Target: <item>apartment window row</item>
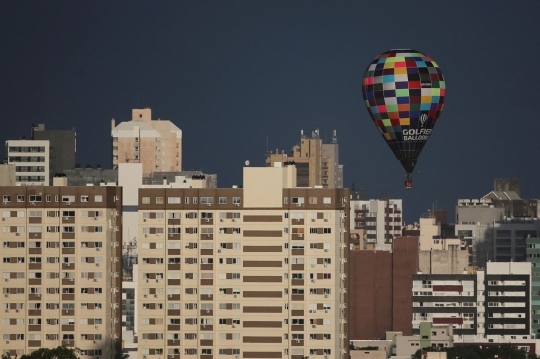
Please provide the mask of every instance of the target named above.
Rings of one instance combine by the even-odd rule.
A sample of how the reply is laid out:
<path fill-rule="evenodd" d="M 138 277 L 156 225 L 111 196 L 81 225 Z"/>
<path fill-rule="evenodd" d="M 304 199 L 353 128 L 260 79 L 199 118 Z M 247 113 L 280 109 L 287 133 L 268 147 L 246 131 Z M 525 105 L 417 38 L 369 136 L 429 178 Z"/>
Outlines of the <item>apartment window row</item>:
<path fill-rule="evenodd" d="M 303 197 L 290 197 L 290 203 L 292 204 L 303 205 L 305 202 L 305 198 Z M 323 197 L 322 199 L 322 203 L 326 205 L 328 205 L 332 204 L 332 198 L 330 197 Z M 309 203 L 312 204 L 317 204 L 318 198 L 319 197 L 309 197 Z M 289 197 L 284 197 L 283 199 L 283 203 L 285 204 L 289 204 Z"/>
<path fill-rule="evenodd" d="M 76 196 L 65 196 L 54 195 L 54 202 L 60 202 L 60 198 L 62 202 L 75 202 Z M 41 195 L 28 195 L 28 202 L 43 202 L 43 196 Z M 13 198 L 16 198 L 16 202 L 26 202 L 26 195 L 17 195 Z M 103 195 L 94 195 L 94 202 L 98 203 L 103 202 Z M 90 196 L 86 195 L 82 195 L 80 198 L 80 202 L 90 202 Z M 3 195 L 3 202 L 6 203 L 11 202 L 11 195 Z M 53 202 L 53 196 L 51 195 L 45 195 L 45 202 Z M 45 178 L 42 176 L 18 176 L 18 177 L 27 179 L 30 178 Z"/>
<path fill-rule="evenodd" d="M 167 204 L 182 204 L 180 203 L 188 204 L 192 203 L 192 204 L 213 205 L 215 200 L 215 197 L 184 197 L 183 202 L 181 197 L 167 197 Z M 163 197 L 154 197 L 154 204 L 165 204 L 165 198 Z M 151 197 L 143 196 L 141 200 L 143 204 L 151 204 Z M 232 203 L 238 206 L 241 202 L 241 197 L 232 197 Z M 227 198 L 225 197 L 219 197 L 219 204 L 227 204 Z"/>

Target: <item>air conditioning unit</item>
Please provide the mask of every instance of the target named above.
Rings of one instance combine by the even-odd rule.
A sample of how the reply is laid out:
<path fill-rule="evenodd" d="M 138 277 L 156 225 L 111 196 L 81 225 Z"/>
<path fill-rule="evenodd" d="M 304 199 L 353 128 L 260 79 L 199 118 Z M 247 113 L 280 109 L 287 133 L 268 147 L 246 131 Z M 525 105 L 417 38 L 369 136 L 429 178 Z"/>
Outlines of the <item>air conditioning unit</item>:
<path fill-rule="evenodd" d="M 325 294 L 324 297 L 327 298 L 330 296 L 327 294 Z"/>
<path fill-rule="evenodd" d="M 41 294 L 36 294 L 36 297 L 39 298 L 41 297 Z"/>
<path fill-rule="evenodd" d="M 317 221 L 315 219 L 311 219 L 312 223 L 313 222 Z"/>
<path fill-rule="evenodd" d="M 94 217 L 94 221 L 95 219 L 97 222 L 98 218 L 99 217 Z"/>
<path fill-rule="evenodd" d="M 317 280 L 313 278 L 312 280 L 311 278 L 311 282 L 315 283 L 316 281 Z"/>
<path fill-rule="evenodd" d="M 232 221 L 233 222 L 235 222 L 237 220 L 233 218 Z"/>
<path fill-rule="evenodd" d="M 300 343 L 300 340 L 298 339 L 296 339 L 296 343 Z"/>
<path fill-rule="evenodd" d="M 148 220 L 145 218 L 144 217 L 143 222 L 146 222 Z"/>
<path fill-rule="evenodd" d="M 149 296 L 146 294 L 144 294 L 143 297 L 146 298 Z"/>
<path fill-rule="evenodd" d="M 324 222 L 328 222 L 328 219 L 324 219 Z"/>
<path fill-rule="evenodd" d="M 206 217 L 205 222 L 209 222 L 209 219 L 207 218 Z"/>
<path fill-rule="evenodd" d="M 63 220 L 69 220 L 69 217 L 63 217 Z"/>
<path fill-rule="evenodd" d="M 71 282 L 74 282 L 74 278 L 69 278 L 70 283 Z"/>
<path fill-rule="evenodd" d="M 238 325 L 234 324 L 233 323 L 232 328 L 236 328 L 237 326 Z"/>
<path fill-rule="evenodd" d="M 6 344 L 9 344 L 11 342 L 8 340 L 7 339 Z"/>
<path fill-rule="evenodd" d="M 66 202 L 65 204 L 69 206 L 70 204 L 71 206 L 71 202 Z"/>
<path fill-rule="evenodd" d="M 96 266 L 100 266 L 100 263 L 96 263 Z"/>
<path fill-rule="evenodd" d="M 102 249 L 100 247 L 96 247 L 96 251 L 100 251 Z"/>
<path fill-rule="evenodd" d="M 68 267 L 71 266 L 71 263 L 64 263 L 66 267 L 67 265 Z"/>
<path fill-rule="evenodd" d="M 235 298 L 237 298 L 237 295 L 235 294 L 232 296 Z"/>
<path fill-rule="evenodd" d="M 220 222 L 223 222 L 225 220 L 221 219 L 220 218 Z"/>
<path fill-rule="evenodd" d="M 19 313 L 21 311 L 18 309 L 16 309 L 16 313 Z"/>
<path fill-rule="evenodd" d="M 301 238 L 299 237 L 303 237 L 303 234 L 302 233 L 298 233 L 297 236 L 297 237 Z"/>
<path fill-rule="evenodd" d="M 98 281 L 95 277 L 94 280 L 94 282 L 97 282 Z"/>
<path fill-rule="evenodd" d="M 158 298 L 158 295 L 156 294 L 155 293 L 154 298 Z"/>
<path fill-rule="evenodd" d="M 218 249 L 217 252 L 220 253 L 221 253 L 221 249 Z"/>
<path fill-rule="evenodd" d="M 328 249 L 324 249 L 324 252 L 328 252 L 330 250 Z"/>
<path fill-rule="evenodd" d="M 209 203 L 207 203 L 206 206 L 211 206 L 211 204 Z"/>
<path fill-rule="evenodd" d="M 148 234 L 145 234 L 145 238 L 148 238 Z"/>
<path fill-rule="evenodd" d="M 9 310 L 7 309 L 6 308 L 5 313 L 9 313 Z"/>
<path fill-rule="evenodd" d="M 237 206 L 241 205 L 238 203 L 233 204 L 236 206 Z"/>
<path fill-rule="evenodd" d="M 171 237 L 172 239 L 173 236 L 172 232 L 171 234 L 170 232 L 169 237 Z"/>
<path fill-rule="evenodd" d="M 6 292 L 5 297 L 9 297 L 9 294 L 7 293 Z"/>
<path fill-rule="evenodd" d="M 313 323 L 312 328 L 317 328 L 317 326 L 318 325 L 314 324 Z"/>
<path fill-rule="evenodd" d="M 9 282 L 9 278 L 8 280 L 6 277 L 5 282 Z"/>
<path fill-rule="evenodd" d="M 20 233 L 16 233 L 16 236 L 20 236 Z"/>
<path fill-rule="evenodd" d="M 325 309 L 325 313 L 328 313 L 328 311 L 329 310 Z"/>
<path fill-rule="evenodd" d="M 99 327 L 99 325 L 95 325 L 95 328 L 98 329 Z"/>
<path fill-rule="evenodd" d="M 68 314 L 69 312 L 69 310 L 65 310 L 65 313 Z"/>
<path fill-rule="evenodd" d="M 327 267 L 328 264 L 326 263 L 324 263 L 324 267 Z"/>

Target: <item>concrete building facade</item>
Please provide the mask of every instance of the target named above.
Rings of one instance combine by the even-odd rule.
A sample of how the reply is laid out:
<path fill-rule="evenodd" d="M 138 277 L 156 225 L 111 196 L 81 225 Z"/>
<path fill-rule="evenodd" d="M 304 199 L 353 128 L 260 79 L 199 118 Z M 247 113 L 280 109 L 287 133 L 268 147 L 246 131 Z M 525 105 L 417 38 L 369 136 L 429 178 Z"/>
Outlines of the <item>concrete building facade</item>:
<path fill-rule="evenodd" d="M 276 148 L 276 153 L 269 153 L 266 162 L 271 168 L 275 163 L 294 162 L 297 168 L 297 187 L 310 187 L 321 186 L 324 188 L 343 188 L 343 165 L 339 165 L 339 147 L 337 143 L 337 136 L 334 129 L 331 143 L 324 143 L 319 134 L 319 130 L 312 131 L 312 137 L 304 136 L 303 130 L 301 133 L 300 143 L 293 147 L 290 155 L 286 154 L 283 150 L 280 154 Z"/>
<path fill-rule="evenodd" d="M 152 120 L 150 107 L 143 109 L 132 109 L 132 121 L 123 122 L 117 125 L 113 119 L 111 124 L 112 148 L 112 167 L 116 169 L 119 163 L 143 163 L 143 175 L 147 175 L 155 171 L 180 172 L 182 168 L 182 131 L 169 120 Z"/>
<path fill-rule="evenodd" d="M 474 274 L 417 274 L 413 276 L 413 319 L 412 324 L 414 333 L 418 335 L 421 322 L 430 322 L 434 324 L 449 324 L 453 326 L 454 337 L 455 341 L 475 341 L 478 335 L 489 340 L 513 339 L 517 336 L 529 336 L 531 331 L 531 263 L 516 263 L 512 262 L 502 263 L 488 262 L 486 270 L 479 270 Z"/>
<path fill-rule="evenodd" d="M 391 250 L 394 238 L 402 235 L 402 200 L 398 199 L 390 199 L 388 200 L 351 200 L 351 206 L 350 223 L 353 233 L 357 232 L 362 234 L 364 237 L 360 246 L 362 249 Z"/>
<path fill-rule="evenodd" d="M 121 247 L 122 199 L 119 187 L 87 187 L 18 186 L 14 187 L 0 187 L 0 196 L 2 200 L 2 260 L 0 264 L 2 294 L 0 301 L 2 316 L 0 351 L 12 355 L 28 354 L 38 348 L 63 346 L 81 349 L 81 359 L 112 358 L 121 351 Z"/>
<path fill-rule="evenodd" d="M 418 273 L 418 237 L 397 237 L 394 243 L 394 252 L 384 251 L 354 250 L 350 252 L 350 309 L 349 314 L 350 336 L 351 340 L 359 340 L 384 339 L 388 331 L 398 331 L 406 335 L 412 335 L 411 325 L 412 313 L 410 309 L 412 302 L 411 290 L 413 274 Z"/>
<path fill-rule="evenodd" d="M 526 251 L 527 255 L 527 262 L 531 263 L 532 278 L 531 289 L 532 294 L 531 299 L 532 332 L 538 340 L 540 337 L 540 237 L 528 237 L 526 240 L 527 247 Z"/>
<path fill-rule="evenodd" d="M 167 356 L 171 358 L 191 358 L 195 356 L 205 359 L 226 355 L 245 358 L 286 358 L 301 359 L 305 357 L 348 358 L 348 242 L 348 189 L 296 188 L 296 166 L 262 168 L 244 168 L 244 188 L 215 189 L 177 188 L 144 188 L 139 190 L 139 260 L 138 271 L 139 291 L 137 295 L 138 357 L 150 359 Z"/>
<path fill-rule="evenodd" d="M 11 164 L 5 163 L 0 165 L 0 186 L 15 186 L 16 184 L 16 164 Z"/>
<path fill-rule="evenodd" d="M 38 124 L 32 126 L 31 136 L 32 140 L 45 141 L 49 141 L 49 183 L 52 183 L 52 180 L 55 174 L 64 172 L 67 169 L 72 169 L 75 167 L 76 155 L 76 130 L 45 130 L 45 124 Z"/>
<path fill-rule="evenodd" d="M 45 140 L 41 141 L 21 139 L 22 140 L 10 140 L 6 141 L 6 155 L 8 164 L 13 164 L 16 166 L 15 171 L 16 181 L 17 185 L 32 186 L 48 186 L 50 182 L 49 173 L 49 164 L 50 160 L 49 153 L 49 141 Z"/>

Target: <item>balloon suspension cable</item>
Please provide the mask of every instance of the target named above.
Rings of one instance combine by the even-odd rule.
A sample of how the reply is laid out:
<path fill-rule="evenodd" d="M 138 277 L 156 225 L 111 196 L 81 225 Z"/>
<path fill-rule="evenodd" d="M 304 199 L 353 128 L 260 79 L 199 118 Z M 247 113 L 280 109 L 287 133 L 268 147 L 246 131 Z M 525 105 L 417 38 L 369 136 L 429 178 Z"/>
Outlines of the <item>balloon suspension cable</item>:
<path fill-rule="evenodd" d="M 407 189 L 411 189 L 412 187 L 412 177 L 410 173 L 409 172 L 406 176 L 405 181 L 405 188 Z"/>

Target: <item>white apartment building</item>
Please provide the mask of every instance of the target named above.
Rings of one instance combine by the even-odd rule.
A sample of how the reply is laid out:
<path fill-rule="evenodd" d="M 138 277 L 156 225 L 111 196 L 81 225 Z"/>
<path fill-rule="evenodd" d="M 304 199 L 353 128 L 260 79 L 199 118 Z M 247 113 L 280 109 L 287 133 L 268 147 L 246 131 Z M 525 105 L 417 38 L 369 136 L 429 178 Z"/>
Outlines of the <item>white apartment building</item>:
<path fill-rule="evenodd" d="M 401 236 L 402 230 L 402 199 L 376 200 L 357 200 L 351 199 L 350 210 L 351 208 L 350 221 L 350 226 L 352 231 L 358 230 L 359 231 L 363 230 L 363 235 L 365 235 L 365 240 L 369 249 L 384 250 L 391 250 L 394 237 Z"/>
<path fill-rule="evenodd" d="M 17 185 L 32 186 L 49 186 L 49 140 L 8 140 L 6 143 L 6 155 L 8 163 L 16 165 L 16 181 Z"/>
<path fill-rule="evenodd" d="M 479 270 L 474 274 L 420 274 L 413 275 L 413 334 L 418 334 L 422 322 L 430 322 L 434 324 L 449 324 L 453 326 L 454 342 L 474 342 L 478 341 L 497 342 L 509 342 L 515 339 L 531 339 L 531 264 L 525 262 L 521 263 L 509 262 L 488 262 L 486 270 Z"/>
<path fill-rule="evenodd" d="M 222 358 L 340 358 L 348 358 L 347 290 L 348 226 L 349 201 L 347 189 L 296 188 L 296 167 L 291 165 L 286 167 L 244 168 L 244 188 L 211 189 L 201 188 L 144 188 L 139 190 L 138 292 L 135 302 L 137 307 L 138 355 L 139 359 Z"/>

